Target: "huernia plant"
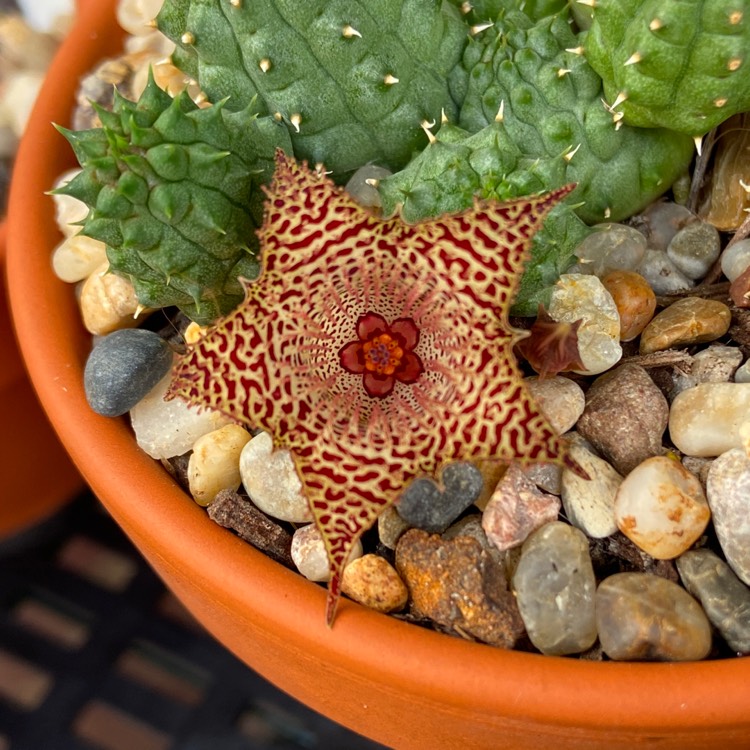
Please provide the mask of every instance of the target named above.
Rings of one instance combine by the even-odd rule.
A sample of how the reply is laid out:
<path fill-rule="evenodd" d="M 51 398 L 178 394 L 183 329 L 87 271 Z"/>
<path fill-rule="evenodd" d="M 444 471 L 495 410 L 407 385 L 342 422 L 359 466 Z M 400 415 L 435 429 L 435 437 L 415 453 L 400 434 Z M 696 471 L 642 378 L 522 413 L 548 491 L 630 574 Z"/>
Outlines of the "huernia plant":
<path fill-rule="evenodd" d="M 550 209 L 572 188 L 506 203 L 478 202 L 466 212 L 409 226 L 399 216 L 384 220 L 362 208 L 324 174 L 279 153 L 260 232 L 262 272 L 258 280 L 246 283 L 246 300 L 216 324 L 177 364 L 169 395 L 203 407 L 219 410 L 249 427 L 269 431 L 277 446 L 290 448 L 316 523 L 324 538 L 332 570 L 327 615 L 331 623 L 340 592 L 342 572 L 354 542 L 399 495 L 411 478 L 437 474 L 440 467 L 451 460 L 548 461 L 578 467 L 566 458 L 566 448 L 528 394 L 512 348 L 523 334 L 508 325 L 508 312 L 529 252 L 531 238 Z"/>

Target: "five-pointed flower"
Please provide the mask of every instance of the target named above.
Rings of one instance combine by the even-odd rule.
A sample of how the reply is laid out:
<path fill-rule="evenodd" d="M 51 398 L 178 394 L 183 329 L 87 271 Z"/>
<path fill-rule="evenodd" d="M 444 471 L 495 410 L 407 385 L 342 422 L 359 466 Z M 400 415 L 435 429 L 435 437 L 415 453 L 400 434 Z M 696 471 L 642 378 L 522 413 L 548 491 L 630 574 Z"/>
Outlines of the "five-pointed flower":
<path fill-rule="evenodd" d="M 257 280 L 246 283 L 246 301 L 220 321 L 177 364 L 169 395 L 224 412 L 249 427 L 270 432 L 277 447 L 290 449 L 315 521 L 324 538 L 332 570 L 327 613 L 331 623 L 340 591 L 341 576 L 353 543 L 401 493 L 406 483 L 419 475 L 437 475 L 444 464 L 454 460 L 543 461 L 566 462 L 566 447 L 531 400 L 511 349 L 522 334 L 510 327 L 507 316 L 534 234 L 548 211 L 569 189 L 509 203 L 479 203 L 464 213 L 409 226 L 398 217 L 382 219 L 362 208 L 320 171 L 316 172 L 279 153 L 260 232 L 262 272 Z"/>

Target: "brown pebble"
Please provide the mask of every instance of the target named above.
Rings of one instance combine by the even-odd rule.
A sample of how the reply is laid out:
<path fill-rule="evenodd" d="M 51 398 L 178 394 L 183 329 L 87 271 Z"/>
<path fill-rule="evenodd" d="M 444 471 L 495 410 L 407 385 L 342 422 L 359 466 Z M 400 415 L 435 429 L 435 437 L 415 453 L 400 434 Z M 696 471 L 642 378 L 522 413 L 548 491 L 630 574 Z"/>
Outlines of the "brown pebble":
<path fill-rule="evenodd" d="M 635 339 L 643 330 L 653 317 L 656 309 L 656 295 L 644 277 L 637 273 L 630 271 L 618 270 L 608 274 L 602 279 L 602 283 L 612 296 L 620 316 L 620 340 L 626 342 Z"/>
<path fill-rule="evenodd" d="M 508 587 L 503 567 L 497 564 L 475 539 L 463 535 L 450 540 L 416 529 L 411 529 L 402 536 L 396 548 L 396 568 L 408 588 L 413 615 L 426 617 L 457 634 L 504 648 L 512 648 L 525 631 L 514 597 Z"/>
<path fill-rule="evenodd" d="M 381 556 L 374 554 L 368 554 L 354 560 L 345 567 L 342 578 L 342 591 L 347 596 L 363 605 L 381 612 L 394 612 L 403 609 L 406 605 L 408 598 L 408 590 L 395 569 Z"/>
<path fill-rule="evenodd" d="M 216 496 L 213 502 L 207 509 L 208 515 L 213 521 L 226 528 L 232 529 L 245 541 L 267 554 L 278 562 L 292 569 L 296 569 L 291 556 L 292 536 L 282 527 L 270 519 L 254 506 L 250 500 L 231 490 L 222 490 Z"/>
<path fill-rule="evenodd" d="M 586 407 L 577 424 L 577 431 L 624 476 L 645 459 L 663 453 L 662 437 L 669 420 L 669 406 L 666 399 L 644 368 L 636 364 L 627 363 L 598 377 L 586 394 Z"/>
<path fill-rule="evenodd" d="M 714 341 L 726 333 L 731 323 L 731 312 L 728 306 L 719 301 L 694 297 L 689 297 L 678 300 L 657 314 L 642 332 L 640 342 L 640 353 L 645 354 L 670 348 Z"/>

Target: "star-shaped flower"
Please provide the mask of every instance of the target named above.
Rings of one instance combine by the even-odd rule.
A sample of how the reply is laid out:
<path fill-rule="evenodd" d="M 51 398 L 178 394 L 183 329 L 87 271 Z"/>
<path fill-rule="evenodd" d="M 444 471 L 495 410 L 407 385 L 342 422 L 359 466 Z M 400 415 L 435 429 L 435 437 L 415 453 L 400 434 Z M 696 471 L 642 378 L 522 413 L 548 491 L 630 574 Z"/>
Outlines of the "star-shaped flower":
<path fill-rule="evenodd" d="M 246 301 L 221 320 L 177 364 L 169 394 L 225 413 L 248 426 L 269 431 L 278 447 L 290 448 L 316 523 L 325 541 L 332 570 L 327 615 L 332 623 L 344 566 L 354 541 L 394 502 L 410 480 L 421 475 L 436 475 L 447 461 L 483 459 L 566 462 L 566 448 L 529 396 L 512 350 L 521 335 L 508 324 L 508 312 L 529 252 L 531 240 L 550 208 L 573 187 L 508 203 L 479 203 L 464 213 L 409 226 L 398 217 L 382 219 L 362 208 L 322 173 L 279 153 L 260 232 L 262 272 L 257 280 L 245 283 Z"/>

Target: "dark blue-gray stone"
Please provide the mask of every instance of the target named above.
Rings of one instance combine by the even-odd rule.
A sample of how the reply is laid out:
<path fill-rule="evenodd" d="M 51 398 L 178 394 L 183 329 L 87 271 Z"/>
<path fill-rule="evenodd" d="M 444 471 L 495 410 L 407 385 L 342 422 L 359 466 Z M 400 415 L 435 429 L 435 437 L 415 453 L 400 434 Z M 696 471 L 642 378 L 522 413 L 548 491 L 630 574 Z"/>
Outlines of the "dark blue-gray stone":
<path fill-rule="evenodd" d="M 461 513 L 478 499 L 483 488 L 483 477 L 478 468 L 469 462 L 454 462 L 443 469 L 441 477 L 442 490 L 432 478 L 419 478 L 412 481 L 402 493 L 396 506 L 397 513 L 413 527 L 432 533 L 442 533 Z"/>
<path fill-rule="evenodd" d="M 167 343 L 159 336 L 151 331 L 140 329 L 122 329 L 114 332 L 100 339 L 89 355 L 84 372 L 84 386 L 87 399 L 92 409 L 101 415 L 114 417 L 124 414 L 139 402 L 170 370 L 173 354 Z"/>

